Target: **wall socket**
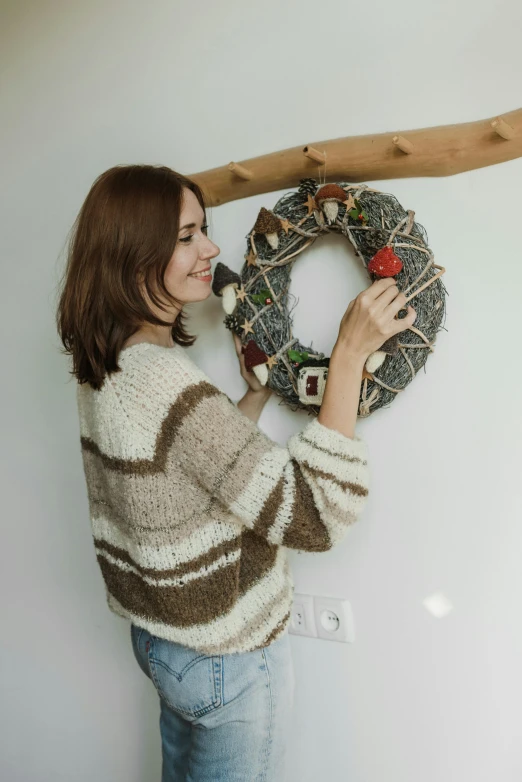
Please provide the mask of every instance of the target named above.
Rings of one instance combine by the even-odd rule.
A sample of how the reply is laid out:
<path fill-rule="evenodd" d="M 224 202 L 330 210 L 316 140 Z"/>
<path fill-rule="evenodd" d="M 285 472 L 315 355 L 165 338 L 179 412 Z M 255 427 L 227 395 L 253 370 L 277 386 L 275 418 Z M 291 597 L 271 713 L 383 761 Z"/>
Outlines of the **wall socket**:
<path fill-rule="evenodd" d="M 355 639 L 354 623 L 351 605 L 348 600 L 324 596 L 315 596 L 302 594 L 294 592 L 289 631 L 292 634 L 338 641 L 346 643 L 353 643 Z"/>

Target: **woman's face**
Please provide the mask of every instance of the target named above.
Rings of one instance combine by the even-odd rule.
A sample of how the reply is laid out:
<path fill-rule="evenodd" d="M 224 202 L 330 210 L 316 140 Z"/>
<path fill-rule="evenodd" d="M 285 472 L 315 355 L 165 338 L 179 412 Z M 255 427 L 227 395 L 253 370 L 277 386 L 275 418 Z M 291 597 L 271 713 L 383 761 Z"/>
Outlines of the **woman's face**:
<path fill-rule="evenodd" d="M 221 249 L 208 238 L 204 212 L 196 196 L 191 190 L 184 187 L 178 239 L 175 249 L 165 273 L 165 284 L 169 292 L 179 301 L 185 303 L 196 302 L 206 299 L 211 293 L 212 272 L 210 268 L 212 259 L 219 255 Z M 205 270 L 205 276 L 194 276 L 194 274 Z"/>

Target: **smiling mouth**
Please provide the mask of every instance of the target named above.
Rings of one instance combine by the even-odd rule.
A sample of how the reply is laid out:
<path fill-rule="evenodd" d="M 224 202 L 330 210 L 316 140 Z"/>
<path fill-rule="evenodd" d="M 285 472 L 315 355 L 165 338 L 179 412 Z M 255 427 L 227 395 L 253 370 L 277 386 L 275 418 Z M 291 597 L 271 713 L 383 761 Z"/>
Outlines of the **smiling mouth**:
<path fill-rule="evenodd" d="M 211 277 L 212 276 L 211 272 L 210 267 L 208 269 L 197 273 L 195 273 L 188 275 L 198 279 L 207 279 Z"/>

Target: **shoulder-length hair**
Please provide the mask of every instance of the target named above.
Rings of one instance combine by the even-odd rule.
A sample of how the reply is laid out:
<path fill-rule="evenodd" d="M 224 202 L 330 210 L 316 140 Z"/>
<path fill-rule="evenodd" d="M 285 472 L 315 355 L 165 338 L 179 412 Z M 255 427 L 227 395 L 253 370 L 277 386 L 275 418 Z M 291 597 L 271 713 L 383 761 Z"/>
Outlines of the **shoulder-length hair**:
<path fill-rule="evenodd" d="M 177 244 L 183 189 L 188 188 L 194 193 L 205 212 L 204 196 L 196 183 L 165 166 L 145 165 L 118 165 L 101 174 L 94 182 L 71 229 L 65 269 L 61 279 L 56 324 L 64 348 L 61 352 L 72 356 L 73 368 L 70 373 L 82 384 L 87 382 L 95 389 L 101 389 L 106 375 L 119 370 L 118 355 L 126 340 L 146 323 L 168 327 L 172 322 L 159 319 L 149 307 L 141 291 L 141 283 L 154 305 L 164 308 L 155 291 L 180 308 L 171 330 L 173 340 L 181 346 L 191 346 L 198 337 L 189 335 L 184 327 L 182 305 L 165 287 L 164 274 Z"/>

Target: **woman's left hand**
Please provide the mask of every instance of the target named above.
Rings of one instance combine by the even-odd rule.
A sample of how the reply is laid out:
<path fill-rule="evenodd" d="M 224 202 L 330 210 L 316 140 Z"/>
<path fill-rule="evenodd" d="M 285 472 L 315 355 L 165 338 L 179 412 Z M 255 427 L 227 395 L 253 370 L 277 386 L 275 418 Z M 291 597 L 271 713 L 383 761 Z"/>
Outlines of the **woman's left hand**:
<path fill-rule="evenodd" d="M 250 390 L 257 392 L 264 391 L 268 396 L 271 392 L 271 389 L 267 386 L 261 384 L 253 371 L 249 371 L 246 369 L 244 355 L 241 350 L 241 341 L 239 337 L 236 333 L 232 332 L 236 351 L 240 365 L 240 373 L 249 386 Z"/>

